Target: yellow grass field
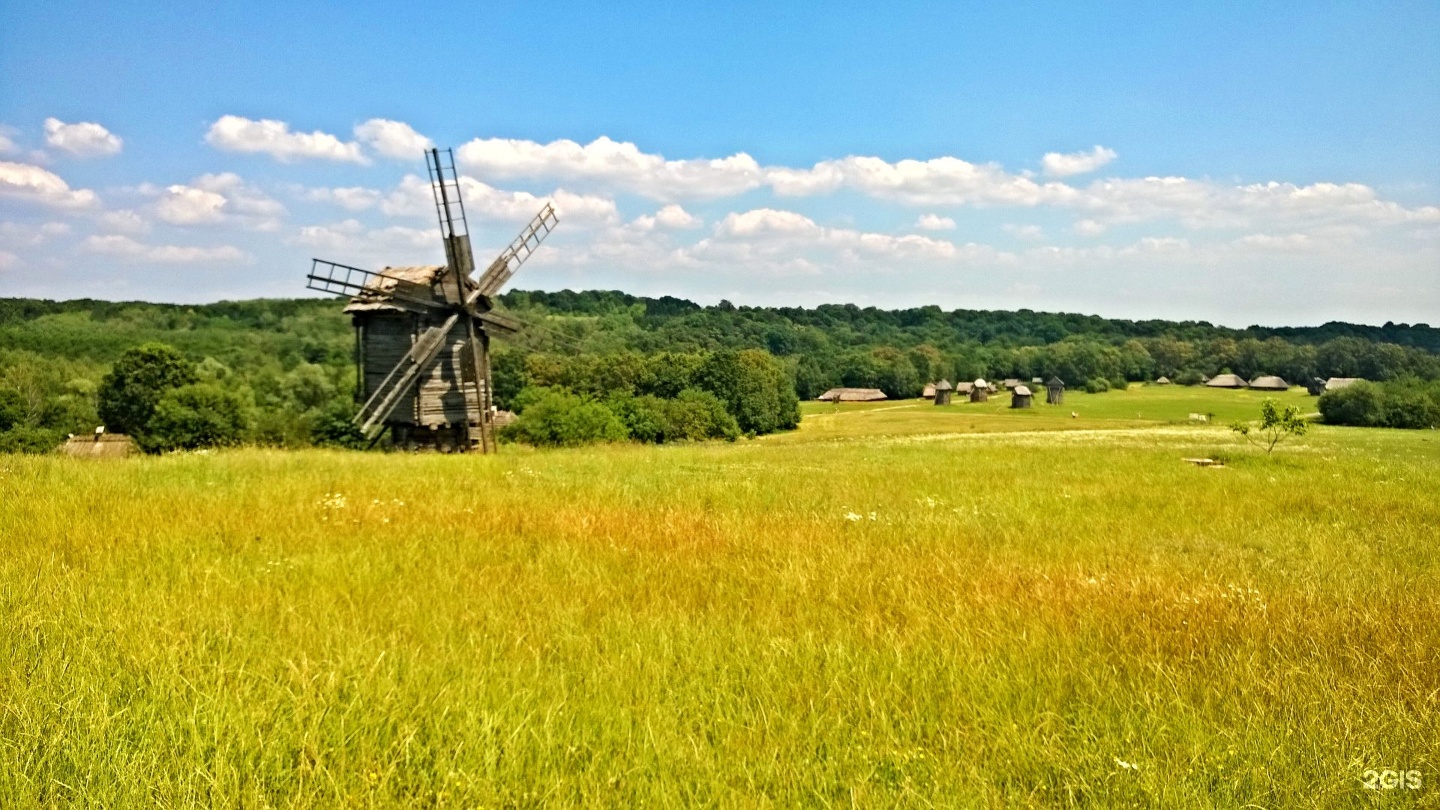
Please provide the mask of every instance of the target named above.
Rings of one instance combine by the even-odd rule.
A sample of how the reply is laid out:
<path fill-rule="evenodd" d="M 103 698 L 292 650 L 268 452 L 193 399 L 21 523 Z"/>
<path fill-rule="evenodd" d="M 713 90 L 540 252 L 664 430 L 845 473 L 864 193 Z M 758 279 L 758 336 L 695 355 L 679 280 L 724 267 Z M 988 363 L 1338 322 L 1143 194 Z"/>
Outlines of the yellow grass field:
<path fill-rule="evenodd" d="M 491 807 L 591 806 L 860 807 L 1440 807 L 1440 434 L 1323 427 L 1265 457 L 1221 424 L 1259 414 L 1259 393 L 1137 387 L 1013 413 L 1002 396 L 985 405 L 807 405 L 800 431 L 737 443 L 658 447 L 629 445 L 541 452 L 510 446 L 492 457 L 247 450 L 92 463 L 54 457 L 0 456 L 0 806 Z M 1370 790 L 1367 770 L 1416 771 L 1419 786 Z M 1221 457 L 1225 467 L 1194 467 L 1184 457 Z M 1314 400 L 1294 391 L 1281 398 L 1312 410 Z M 1189 423 L 1192 412 L 1217 414 L 1210 425 Z"/>

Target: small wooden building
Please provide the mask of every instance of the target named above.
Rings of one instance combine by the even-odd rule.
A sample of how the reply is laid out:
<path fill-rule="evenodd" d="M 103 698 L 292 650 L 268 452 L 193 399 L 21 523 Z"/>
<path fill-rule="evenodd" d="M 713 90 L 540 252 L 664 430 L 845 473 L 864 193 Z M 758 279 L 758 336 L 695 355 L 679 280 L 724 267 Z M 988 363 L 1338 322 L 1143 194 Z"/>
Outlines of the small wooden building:
<path fill-rule="evenodd" d="M 1324 383 L 1324 391 L 1331 391 L 1347 387 L 1362 379 L 1363 378 L 1353 378 L 1331 377 Z"/>
<path fill-rule="evenodd" d="M 1013 391 L 1014 389 L 1022 384 L 1020 380 L 1015 378 L 1005 378 L 1002 383 L 1003 388 L 1008 391 Z"/>
<path fill-rule="evenodd" d="M 1167 377 L 1162 375 L 1154 381 L 1156 385 L 1171 385 L 1171 380 Z"/>
<path fill-rule="evenodd" d="M 973 403 L 988 402 L 989 384 L 982 378 L 977 378 L 972 384 L 969 394 L 969 401 Z"/>
<path fill-rule="evenodd" d="M 1269 375 L 1263 375 L 1257 377 L 1249 383 L 1249 387 L 1257 390 L 1284 391 L 1288 390 L 1290 386 L 1284 379 L 1277 376 Z"/>
<path fill-rule="evenodd" d="M 953 387 L 947 380 L 943 379 L 934 385 L 934 391 L 933 396 L 935 405 L 950 405 L 953 391 Z"/>
<path fill-rule="evenodd" d="M 933 399 L 936 394 L 936 383 L 927 383 L 922 390 L 922 398 L 927 399 Z"/>
<path fill-rule="evenodd" d="M 70 435 L 67 440 L 59 449 L 62 454 L 70 457 L 91 459 L 104 458 L 125 458 L 138 452 L 136 445 L 126 434 L 106 433 L 103 427 L 98 427 L 93 434 Z"/>
<path fill-rule="evenodd" d="M 1057 376 L 1053 376 L 1046 384 L 1047 396 L 1047 404 L 1054 405 L 1058 405 L 1063 404 L 1065 385 L 1061 379 Z"/>
<path fill-rule="evenodd" d="M 1318 377 L 1311 377 L 1305 384 L 1308 394 L 1312 396 L 1320 396 L 1325 390 L 1326 380 Z"/>
<path fill-rule="evenodd" d="M 870 388 L 842 388 L 831 388 L 816 398 L 818 401 L 833 402 L 865 402 L 886 400 L 887 396 L 880 389 Z"/>
<path fill-rule="evenodd" d="M 1019 409 L 1023 408 L 1027 409 L 1032 407 L 1032 393 L 1030 388 L 1023 384 L 1015 386 L 1011 391 L 1011 402 L 1010 407 L 1013 409 Z"/>

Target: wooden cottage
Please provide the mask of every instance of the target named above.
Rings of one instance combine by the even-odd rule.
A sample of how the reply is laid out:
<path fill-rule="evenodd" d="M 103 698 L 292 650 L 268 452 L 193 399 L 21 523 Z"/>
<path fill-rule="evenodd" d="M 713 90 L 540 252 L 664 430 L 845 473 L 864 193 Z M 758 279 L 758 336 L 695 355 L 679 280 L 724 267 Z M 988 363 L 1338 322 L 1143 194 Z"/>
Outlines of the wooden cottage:
<path fill-rule="evenodd" d="M 105 432 L 104 426 L 96 428 L 93 434 L 70 435 L 67 441 L 58 448 L 62 454 L 70 457 L 91 459 L 106 458 L 125 458 L 138 452 L 136 445 L 127 435 Z"/>
<path fill-rule="evenodd" d="M 880 389 L 870 388 L 833 388 L 818 396 L 817 401 L 834 402 L 865 402 L 886 400 L 887 396 Z"/>
<path fill-rule="evenodd" d="M 1057 376 L 1053 376 L 1046 384 L 1047 396 L 1047 404 L 1054 405 L 1063 404 L 1065 385 L 1061 379 Z"/>
<path fill-rule="evenodd" d="M 397 367 L 426 329 L 444 324 L 448 310 L 410 304 L 405 297 L 426 297 L 455 304 L 459 295 L 453 273 L 447 273 L 445 266 L 389 267 L 346 306 L 344 312 L 350 314 L 356 331 L 356 359 L 359 382 L 357 398 L 364 403 Z M 476 395 L 475 364 L 471 355 L 468 319 L 456 319 L 444 339 L 447 345 L 386 420 L 396 446 L 412 449 L 428 447 L 447 451 L 468 448 L 473 435 L 478 436 L 480 416 L 477 404 L 483 399 Z M 476 285 L 466 277 L 462 282 L 466 296 Z M 395 296 L 403 286 L 404 297 Z"/>
<path fill-rule="evenodd" d="M 936 383 L 927 383 L 922 390 L 922 398 L 927 399 L 933 399 L 936 394 Z"/>
<path fill-rule="evenodd" d="M 1155 380 L 1155 385 L 1171 385 L 1171 380 L 1165 376 L 1161 376 Z"/>
<path fill-rule="evenodd" d="M 1331 391 L 1347 387 L 1362 379 L 1363 378 L 1353 378 L 1331 377 L 1325 383 L 1323 387 L 1324 391 Z"/>
<path fill-rule="evenodd" d="M 933 397 L 935 405 L 950 405 L 953 391 L 953 386 L 946 380 L 943 379 L 934 385 L 934 390 Z"/>
<path fill-rule="evenodd" d="M 1027 409 L 1032 407 L 1032 393 L 1029 387 L 1023 384 L 1018 384 L 1011 391 L 1011 402 L 1010 407 L 1013 409 Z"/>
<path fill-rule="evenodd" d="M 1014 389 L 1022 384 L 1020 380 L 1015 378 L 1005 378 L 1002 384 L 1004 389 L 1008 391 L 1013 391 Z"/>
<path fill-rule="evenodd" d="M 982 378 L 977 378 L 972 384 L 969 394 L 969 401 L 973 403 L 988 402 L 989 384 Z"/>

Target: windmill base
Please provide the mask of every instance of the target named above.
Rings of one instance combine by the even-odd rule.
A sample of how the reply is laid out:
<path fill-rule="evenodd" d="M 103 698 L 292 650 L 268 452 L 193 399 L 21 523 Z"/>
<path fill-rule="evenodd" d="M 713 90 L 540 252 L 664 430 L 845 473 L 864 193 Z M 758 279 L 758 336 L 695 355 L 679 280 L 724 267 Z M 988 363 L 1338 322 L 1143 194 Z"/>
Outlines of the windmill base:
<path fill-rule="evenodd" d="M 395 448 L 408 451 L 432 451 L 444 453 L 467 452 L 483 452 L 481 442 L 481 430 L 479 425 L 453 425 L 419 426 L 411 424 L 391 423 L 392 444 Z"/>

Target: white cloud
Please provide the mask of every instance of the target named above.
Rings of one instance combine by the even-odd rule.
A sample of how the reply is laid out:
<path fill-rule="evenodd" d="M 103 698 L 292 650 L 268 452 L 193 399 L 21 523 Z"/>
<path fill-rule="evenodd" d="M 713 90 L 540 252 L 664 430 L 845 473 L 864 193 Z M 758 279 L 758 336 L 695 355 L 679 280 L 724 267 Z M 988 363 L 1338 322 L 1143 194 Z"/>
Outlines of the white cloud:
<path fill-rule="evenodd" d="M 475 219 L 514 222 L 526 222 L 535 216 L 543 206 L 545 199 L 524 191 L 507 191 L 495 188 L 467 175 L 462 175 L 459 180 L 467 218 Z M 549 195 L 559 218 L 570 226 L 592 226 L 608 224 L 618 221 L 618 212 L 614 201 L 608 198 L 572 193 L 562 188 Z M 390 216 L 435 217 L 435 208 L 429 180 L 407 174 L 381 204 L 381 211 Z"/>
<path fill-rule="evenodd" d="M 15 142 L 12 137 L 14 130 L 8 126 L 0 125 L 0 156 L 14 155 L 19 153 L 21 149 Z"/>
<path fill-rule="evenodd" d="M 322 202 L 335 205 L 350 211 L 361 211 L 376 207 L 383 201 L 384 195 L 378 190 L 362 187 L 338 187 L 336 188 L 313 188 L 304 190 L 301 195 L 303 199 L 313 202 Z"/>
<path fill-rule="evenodd" d="M 1066 177 L 1093 172 L 1113 161 L 1117 156 L 1116 152 L 1108 148 L 1097 145 L 1088 152 L 1067 153 L 1046 153 L 1042 159 L 1042 167 L 1045 174 L 1052 177 Z"/>
<path fill-rule="evenodd" d="M 633 143 L 617 142 L 603 136 L 585 145 L 569 140 L 559 140 L 544 144 L 526 140 L 475 139 L 457 149 L 457 158 L 464 167 L 486 178 L 505 179 L 527 177 L 541 177 L 601 183 L 611 187 L 654 199 L 709 198 L 732 196 L 760 186 L 763 180 L 761 168 L 751 156 L 741 153 L 720 159 L 667 160 L 661 155 L 644 153 Z"/>
<path fill-rule="evenodd" d="M 435 144 L 428 138 L 418 133 L 409 125 L 402 122 L 378 118 L 374 118 L 354 127 L 354 134 L 356 138 L 384 156 L 401 160 L 417 161 L 421 159 L 424 150 L 432 148 Z"/>
<path fill-rule="evenodd" d="M 87 189 L 72 190 L 63 179 L 49 171 L 34 165 L 0 161 L 0 195 L 7 196 L 55 208 L 72 209 L 82 209 L 94 206 L 98 201 L 94 192 Z"/>
<path fill-rule="evenodd" d="M 952 230 L 956 228 L 956 223 L 953 218 L 932 214 L 925 214 L 920 216 L 916 223 L 916 227 L 925 230 L 937 231 L 942 230 Z"/>
<path fill-rule="evenodd" d="M 62 222 L 47 222 L 36 225 L 25 225 L 13 222 L 0 222 L 0 244 L 13 247 L 28 247 L 42 245 L 69 234 L 72 226 Z"/>
<path fill-rule="evenodd" d="M 208 144 L 223 151 L 267 154 L 282 162 L 291 162 L 298 159 L 317 159 L 365 164 L 369 162 L 357 142 L 343 142 L 335 136 L 318 130 L 310 133 L 291 132 L 287 123 L 271 119 L 254 120 L 227 114 L 214 122 L 204 138 Z"/>
<path fill-rule="evenodd" d="M 1097 236 L 1102 234 L 1107 230 L 1106 226 L 1092 219 L 1083 219 L 1076 222 L 1072 229 L 1074 233 L 1083 236 Z"/>
<path fill-rule="evenodd" d="M 632 227 L 642 231 L 651 231 L 656 229 L 683 230 L 692 230 L 703 226 L 703 220 L 691 214 L 677 204 L 669 204 L 664 206 L 653 215 L 643 215 L 637 218 L 631 223 Z"/>
<path fill-rule="evenodd" d="M 805 196 L 832 192 L 844 188 L 852 188 L 873 197 L 914 205 L 1034 206 L 1042 204 L 1064 205 L 1081 196 L 1077 190 L 1061 183 L 1037 183 L 1029 178 L 1007 173 L 997 164 L 975 164 L 953 157 L 941 157 L 926 161 L 906 160 L 890 163 L 878 157 L 852 157 L 818 163 L 810 169 L 771 168 L 766 170 L 766 177 L 776 193 L 786 196 Z"/>
<path fill-rule="evenodd" d="M 128 209 L 119 209 L 106 212 L 100 216 L 99 221 L 102 228 L 113 232 L 139 234 L 149 232 L 151 225 L 138 212 Z"/>
<path fill-rule="evenodd" d="M 251 257 L 236 247 L 228 245 L 205 247 L 143 244 L 126 235 L 92 235 L 82 242 L 82 247 L 89 252 L 102 255 L 109 255 L 132 261 L 143 261 L 174 264 L 193 263 L 232 263 L 250 261 Z"/>
<path fill-rule="evenodd" d="M 1038 241 L 1044 239 L 1044 230 L 1039 226 L 1031 224 L 1007 224 L 1003 226 L 1006 231 L 1020 239 L 1030 241 Z"/>
<path fill-rule="evenodd" d="M 123 141 L 100 124 L 91 122 L 67 124 L 51 116 L 44 121 L 47 145 L 58 150 L 80 157 L 90 157 L 114 155 L 121 152 Z"/>
<path fill-rule="evenodd" d="M 233 173 L 204 174 L 188 184 L 174 184 L 165 188 L 154 205 L 154 216 L 167 223 L 177 225 L 197 225 L 229 222 L 258 230 L 274 230 L 286 212 L 283 206 Z"/>
<path fill-rule="evenodd" d="M 18 267 L 20 262 L 19 257 L 14 254 L 0 249 L 0 272 L 6 271 Z"/>

